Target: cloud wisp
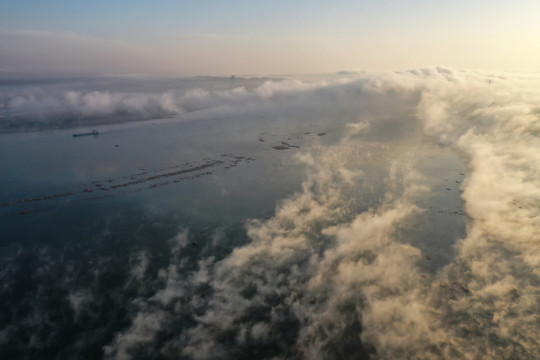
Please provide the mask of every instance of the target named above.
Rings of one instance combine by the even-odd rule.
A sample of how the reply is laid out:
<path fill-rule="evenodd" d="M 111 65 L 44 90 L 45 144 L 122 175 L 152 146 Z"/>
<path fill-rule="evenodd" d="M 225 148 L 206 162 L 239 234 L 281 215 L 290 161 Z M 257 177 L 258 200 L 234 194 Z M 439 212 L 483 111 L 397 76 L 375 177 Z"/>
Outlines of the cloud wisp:
<path fill-rule="evenodd" d="M 199 270 L 186 279 L 177 276 L 181 264 L 173 264 L 162 274 L 167 280 L 165 287 L 141 308 L 131 327 L 107 346 L 107 354 L 114 358 L 129 358 L 130 339 L 138 338 L 149 344 L 156 340 L 156 331 L 170 326 L 171 320 L 152 315 L 172 308 L 173 317 L 190 309 L 195 313 L 194 321 L 164 347 L 192 359 L 227 358 L 249 354 L 263 358 L 335 358 L 422 359 L 531 358 L 540 351 L 538 337 L 539 261 L 540 178 L 536 170 L 540 165 L 538 99 L 538 79 L 512 76 L 500 77 L 440 68 L 379 75 L 362 82 L 362 88 L 373 93 L 421 91 L 421 98 L 417 105 L 417 119 L 425 133 L 460 152 L 469 167 L 469 174 L 462 186 L 466 211 L 469 217 L 466 237 L 456 240 L 455 252 L 448 265 L 434 273 L 426 273 L 418 264 L 424 255 L 410 240 L 399 236 L 398 227 L 423 211 L 417 204 L 418 198 L 430 190 L 415 169 L 414 156 L 408 154 L 395 159 L 384 186 L 385 197 L 368 209 L 358 212 L 347 205 L 348 191 L 369 189 L 358 152 L 369 145 L 354 136 L 360 132 L 369 132 L 374 121 L 348 125 L 340 143 L 314 148 L 297 158 L 309 168 L 302 191 L 282 202 L 271 219 L 250 221 L 246 226 L 251 242 L 219 261 L 209 258 L 200 261 Z M 140 324 L 147 317 L 153 326 Z"/>

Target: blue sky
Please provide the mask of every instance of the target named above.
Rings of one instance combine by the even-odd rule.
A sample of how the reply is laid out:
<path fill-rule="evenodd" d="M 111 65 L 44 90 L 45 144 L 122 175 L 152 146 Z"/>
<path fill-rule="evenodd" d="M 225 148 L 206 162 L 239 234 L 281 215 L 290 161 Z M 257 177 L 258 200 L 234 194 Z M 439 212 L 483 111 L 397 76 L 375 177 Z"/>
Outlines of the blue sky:
<path fill-rule="evenodd" d="M 405 1 L 338 1 L 219 1 L 67 1 L 53 0 L 49 1 L 3 0 L 0 5 L 0 71 L 130 73 L 150 73 L 179 75 L 245 73 L 261 74 L 330 72 L 345 69 L 391 69 L 435 65 L 492 70 L 539 70 L 540 58 L 540 2 L 526 0 L 510 1 L 427 1 L 423 0 Z"/>

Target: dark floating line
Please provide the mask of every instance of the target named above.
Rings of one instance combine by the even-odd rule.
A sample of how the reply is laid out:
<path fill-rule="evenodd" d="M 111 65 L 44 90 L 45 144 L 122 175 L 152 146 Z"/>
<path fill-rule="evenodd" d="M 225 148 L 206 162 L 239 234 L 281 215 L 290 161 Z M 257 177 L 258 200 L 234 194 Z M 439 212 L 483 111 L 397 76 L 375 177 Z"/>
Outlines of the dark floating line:
<path fill-rule="evenodd" d="M 300 146 L 298 145 L 294 145 L 287 143 L 289 142 L 283 142 L 282 140 L 281 145 L 274 146 L 273 149 L 278 150 L 288 150 L 292 148 L 300 148 Z"/>
<path fill-rule="evenodd" d="M 30 198 L 19 200 L 0 203 L 0 206 L 11 206 L 16 204 L 30 202 L 34 202 L 46 200 L 49 200 L 62 197 L 67 197 L 75 195 L 77 193 L 69 192 L 68 193 L 56 194 L 44 196 L 37 198 Z"/>
<path fill-rule="evenodd" d="M 223 164 L 225 162 L 218 160 L 214 161 L 214 162 L 195 167 L 183 170 L 176 171 L 163 174 L 156 175 L 141 179 L 121 184 L 111 186 L 112 189 L 117 189 L 123 187 L 135 185 L 140 184 L 162 178 L 168 177 L 194 172 L 205 169 L 211 167 Z"/>
<path fill-rule="evenodd" d="M 231 154 L 221 154 L 221 159 L 214 159 L 206 158 L 201 161 L 188 162 L 178 165 L 155 171 L 150 171 L 145 168 L 137 169 L 141 172 L 132 175 L 122 176 L 123 180 L 127 178 L 133 181 L 118 184 L 116 179 L 95 180 L 88 184 L 84 184 L 80 192 L 70 192 L 55 194 L 32 198 L 28 198 L 0 203 L 0 207 L 5 207 L 25 203 L 35 202 L 75 196 L 79 193 L 91 194 L 99 190 L 106 192 L 111 192 L 106 197 L 129 193 L 138 192 L 145 189 L 150 189 L 180 182 L 184 180 L 193 179 L 213 174 L 212 171 L 201 172 L 204 170 L 225 165 L 227 165 L 222 168 L 227 169 L 235 167 L 241 162 L 248 163 L 255 160 L 255 158 L 240 156 L 235 156 Z M 40 211 L 32 209 L 24 209 L 15 215 L 25 215 Z M 191 176 L 185 176 L 163 182 L 157 182 L 157 180 L 174 177 L 192 173 L 196 173 Z M 92 200 L 99 199 L 105 196 L 99 196 L 82 197 L 78 197 L 79 200 Z M 152 183 L 147 188 L 130 188 L 148 182 Z M 153 172 L 153 176 L 141 177 Z M 7 214 L 1 214 L 0 217 L 10 216 Z M 175 171 L 169 171 L 167 170 L 180 169 Z M 121 191 L 121 189 L 127 189 L 127 191 Z"/>

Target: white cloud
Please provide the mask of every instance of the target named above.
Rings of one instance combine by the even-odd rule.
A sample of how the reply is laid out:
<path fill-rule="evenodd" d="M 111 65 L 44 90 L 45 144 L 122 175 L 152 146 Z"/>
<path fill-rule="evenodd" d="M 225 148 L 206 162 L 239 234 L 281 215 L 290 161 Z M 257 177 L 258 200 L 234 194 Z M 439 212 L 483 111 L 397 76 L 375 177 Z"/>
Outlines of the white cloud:
<path fill-rule="evenodd" d="M 57 93 L 47 94 L 40 92 L 18 95 L 7 99 L 7 108 L 11 115 L 23 126 L 27 123 L 39 119 L 44 123 L 62 121 L 62 117 L 72 119 L 86 119 L 90 121 L 97 119 L 110 118 L 115 122 L 115 117 L 130 115 L 135 119 L 164 117 L 180 113 L 182 111 L 171 93 L 153 94 L 119 93 L 112 93 L 108 91 L 95 91 L 85 92 L 69 90 Z"/>
<path fill-rule="evenodd" d="M 336 144 L 313 146 L 297 157 L 307 170 L 301 191 L 280 202 L 272 219 L 250 221 L 246 227 L 251 243 L 236 249 L 221 262 L 210 258 L 199 261 L 199 269 L 186 280 L 177 277 L 181 264 L 175 262 L 161 274 L 167 282 L 156 298 L 176 315 L 196 309 L 195 325 L 187 328 L 169 345 L 181 354 L 195 359 L 226 358 L 255 346 L 276 350 L 275 358 L 297 356 L 313 359 L 345 357 L 338 349 L 373 352 L 379 359 L 466 359 L 533 358 L 540 352 L 538 303 L 540 271 L 540 227 L 540 157 L 539 78 L 506 74 L 502 77 L 437 68 L 369 75 L 363 79 L 341 84 L 321 84 L 281 83 L 270 91 L 267 84 L 252 93 L 238 90 L 229 93 L 193 92 L 187 97 L 203 103 L 242 107 L 243 103 L 258 103 L 297 115 L 293 110 L 337 106 L 367 99 L 371 107 L 369 114 L 356 107 L 356 119 L 341 119 L 342 137 Z M 402 139 L 382 145 L 373 139 L 391 132 L 386 128 L 377 133 L 387 114 L 416 114 L 416 119 L 405 115 L 401 121 L 417 121 L 423 133 L 460 152 L 470 171 L 461 188 L 468 219 L 466 237 L 456 240 L 456 250 L 445 267 L 429 274 L 419 265 L 424 256 L 413 240 L 402 236 L 399 229 L 414 217 L 422 214 L 418 201 L 431 190 L 418 172 L 414 151 L 392 150 L 392 146 L 413 142 L 418 138 L 401 131 Z M 161 319 L 163 308 L 152 303 L 142 306 L 131 327 L 111 344 L 109 354 L 127 352 L 137 338 L 146 343 L 166 323 L 155 324 L 156 319 Z M 360 211 L 350 203 L 351 193 L 367 193 L 375 187 L 386 195 Z M 372 157 L 387 170 L 385 180 L 375 184 L 361 169 Z M 408 100 L 394 103 L 397 109 L 380 106 L 387 98 Z M 302 98 L 302 106 L 290 105 Z"/>

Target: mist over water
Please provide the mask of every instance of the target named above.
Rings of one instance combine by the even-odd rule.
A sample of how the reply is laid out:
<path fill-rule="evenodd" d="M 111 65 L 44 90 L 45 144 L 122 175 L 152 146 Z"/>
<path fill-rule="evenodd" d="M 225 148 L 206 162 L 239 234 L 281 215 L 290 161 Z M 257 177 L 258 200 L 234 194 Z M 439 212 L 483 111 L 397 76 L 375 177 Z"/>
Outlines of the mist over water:
<path fill-rule="evenodd" d="M 430 68 L 390 73 L 372 73 L 304 79 L 192 79 L 184 83 L 148 81 L 138 87 L 123 88 L 123 82 L 80 85 L 64 84 L 37 97 L 42 85 L 2 87 L 4 121 L 32 123 L 13 114 L 34 112 L 48 131 L 1 135 L 0 141 L 1 187 L 0 209 L 1 269 L 0 358 L 210 359 L 534 359 L 539 352 L 540 243 L 540 151 L 540 77 L 523 74 L 487 74 L 443 68 Z M 73 130 L 56 130 L 56 116 L 85 118 L 98 128 L 99 137 L 72 138 Z M 148 120 L 114 125 L 118 113 L 132 120 Z"/>

